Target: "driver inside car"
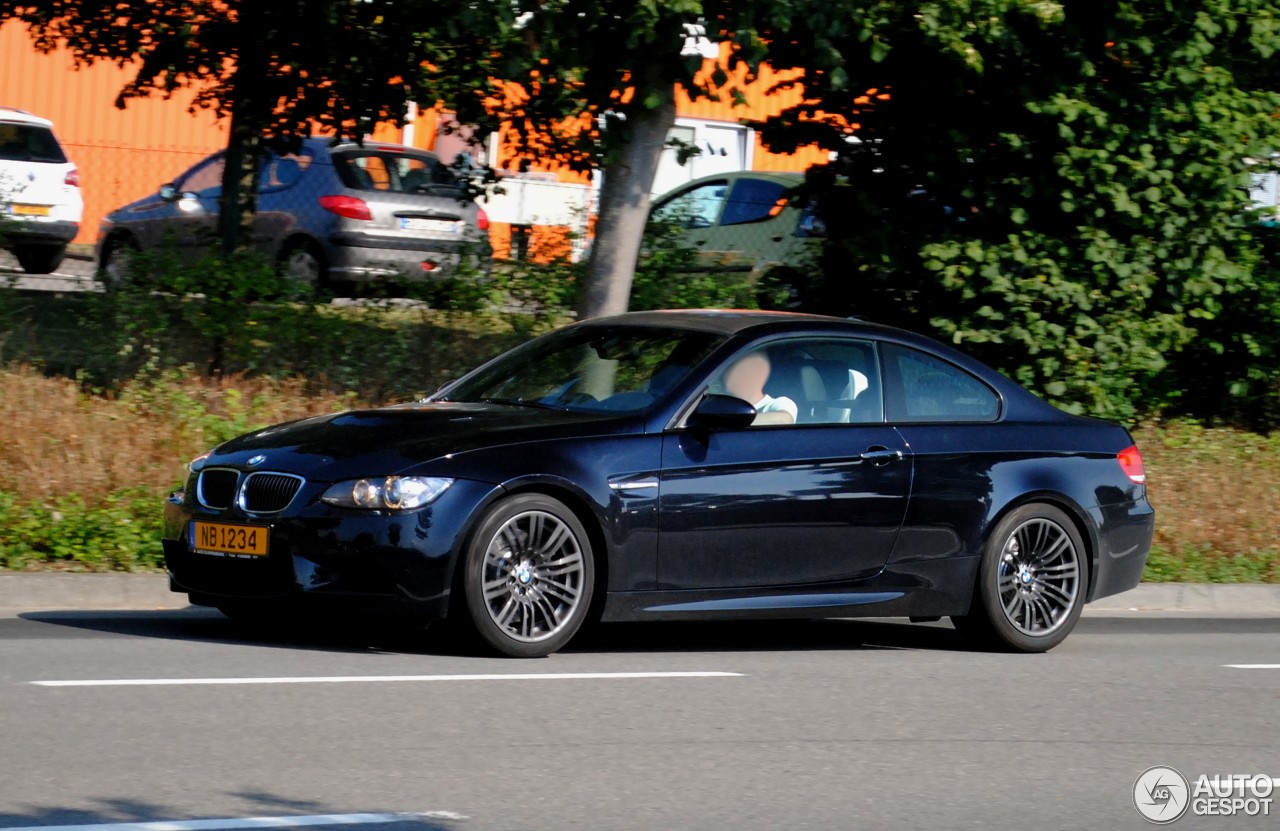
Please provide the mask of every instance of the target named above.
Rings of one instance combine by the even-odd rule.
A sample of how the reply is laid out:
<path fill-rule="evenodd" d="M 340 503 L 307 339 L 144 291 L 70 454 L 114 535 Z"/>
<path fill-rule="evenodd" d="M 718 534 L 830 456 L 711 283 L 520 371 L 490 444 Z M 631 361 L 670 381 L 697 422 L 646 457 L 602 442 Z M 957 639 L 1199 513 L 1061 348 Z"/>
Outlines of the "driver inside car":
<path fill-rule="evenodd" d="M 723 381 L 725 392 L 753 404 L 757 412 L 751 426 L 795 424 L 799 408 L 792 399 L 782 396 L 776 398 L 764 393 L 764 386 L 768 381 L 771 370 L 770 360 L 763 351 L 756 351 L 739 358 L 724 372 Z"/>

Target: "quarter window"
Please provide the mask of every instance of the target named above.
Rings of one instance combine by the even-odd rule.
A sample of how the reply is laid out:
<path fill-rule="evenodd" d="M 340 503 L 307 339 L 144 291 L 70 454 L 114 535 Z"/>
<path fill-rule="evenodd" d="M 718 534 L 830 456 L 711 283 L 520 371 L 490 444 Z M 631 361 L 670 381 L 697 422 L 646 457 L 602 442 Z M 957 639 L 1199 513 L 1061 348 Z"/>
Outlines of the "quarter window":
<path fill-rule="evenodd" d="M 999 413 L 999 397 L 984 383 L 963 370 L 927 354 L 907 348 L 887 344 L 884 348 L 887 370 L 896 381 L 894 393 L 888 397 L 888 415 L 891 422 L 983 422 L 996 420 Z"/>

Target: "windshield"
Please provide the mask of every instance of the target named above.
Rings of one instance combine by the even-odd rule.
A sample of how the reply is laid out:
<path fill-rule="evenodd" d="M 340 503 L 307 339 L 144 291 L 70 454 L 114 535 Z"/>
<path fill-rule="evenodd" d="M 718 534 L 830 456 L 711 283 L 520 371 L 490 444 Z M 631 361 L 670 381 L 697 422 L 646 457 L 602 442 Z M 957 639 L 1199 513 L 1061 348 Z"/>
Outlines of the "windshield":
<path fill-rule="evenodd" d="M 473 375 L 447 387 L 429 401 L 490 402 L 537 408 L 587 412 L 639 413 L 647 409 L 680 382 L 724 339 L 712 333 L 660 328 L 625 326 L 593 326 L 565 329 L 540 338 L 495 360 Z"/>

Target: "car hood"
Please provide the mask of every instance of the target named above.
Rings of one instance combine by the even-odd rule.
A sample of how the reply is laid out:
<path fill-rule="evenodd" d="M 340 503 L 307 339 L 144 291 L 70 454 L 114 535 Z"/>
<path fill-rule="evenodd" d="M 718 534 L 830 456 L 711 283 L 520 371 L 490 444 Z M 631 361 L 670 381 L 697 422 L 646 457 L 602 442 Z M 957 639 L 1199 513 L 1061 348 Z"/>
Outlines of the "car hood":
<path fill-rule="evenodd" d="M 612 434 L 640 428 L 637 421 L 612 414 L 582 413 L 498 404 L 436 403 L 344 412 L 275 425 L 237 438 L 218 447 L 203 466 L 227 465 L 245 469 L 294 473 L 313 480 L 330 481 L 401 473 L 429 461 L 453 457 L 467 451 L 533 441 Z M 250 465 L 251 458 L 266 456 Z"/>

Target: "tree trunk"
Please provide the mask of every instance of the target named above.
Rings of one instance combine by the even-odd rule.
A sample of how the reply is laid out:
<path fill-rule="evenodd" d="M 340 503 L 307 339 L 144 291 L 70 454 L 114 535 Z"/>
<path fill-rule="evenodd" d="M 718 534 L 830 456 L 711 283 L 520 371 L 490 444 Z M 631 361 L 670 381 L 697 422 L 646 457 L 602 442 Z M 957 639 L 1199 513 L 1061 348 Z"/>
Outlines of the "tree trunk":
<path fill-rule="evenodd" d="M 659 64 L 637 69 L 636 105 L 628 111 L 624 129 L 626 133 L 620 149 L 606 157 L 595 236 L 584 285 L 578 304 L 578 319 L 623 313 L 627 310 L 634 271 L 639 255 L 650 207 L 650 193 L 668 134 L 675 121 L 674 79 L 666 80 Z M 640 103 L 655 95 L 660 102 L 657 107 L 649 108 Z"/>
<path fill-rule="evenodd" d="M 236 61 L 228 140 L 225 156 L 217 231 L 221 252 L 227 256 L 240 247 L 251 244 L 256 210 L 257 187 L 263 132 L 269 102 L 263 101 L 257 91 L 255 80 L 266 70 L 254 36 L 253 20 L 247 18 L 244 23 L 251 39 L 240 48 Z M 251 16 L 254 3 L 244 3 L 241 7 L 247 16 Z"/>

